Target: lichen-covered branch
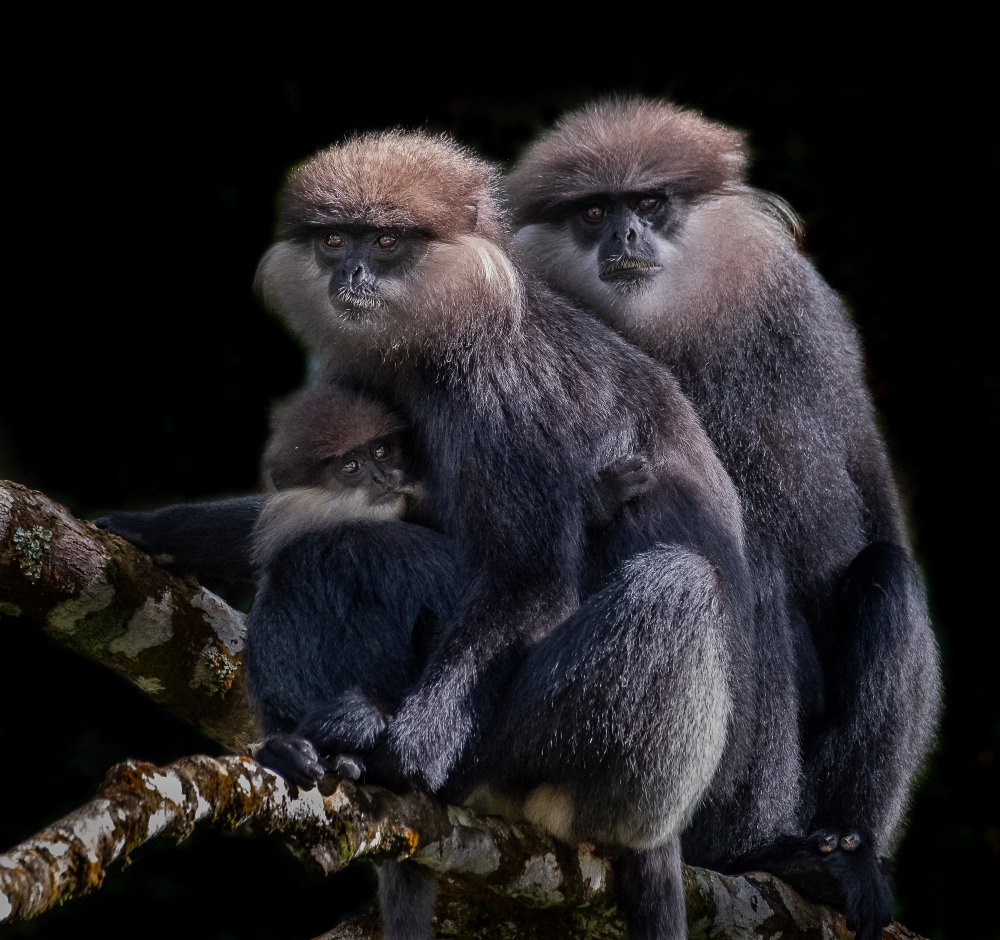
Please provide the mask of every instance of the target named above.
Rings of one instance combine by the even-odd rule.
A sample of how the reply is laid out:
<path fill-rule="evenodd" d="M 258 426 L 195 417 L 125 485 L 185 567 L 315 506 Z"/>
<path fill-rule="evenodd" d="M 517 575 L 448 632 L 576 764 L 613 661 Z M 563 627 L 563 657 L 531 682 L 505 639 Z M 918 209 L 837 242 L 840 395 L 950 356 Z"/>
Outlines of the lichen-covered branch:
<path fill-rule="evenodd" d="M 150 557 L 118 537 L 72 515 L 67 509 L 42 494 L 10 481 L 0 481 L 0 613 L 40 628 L 56 642 L 124 674 L 150 696 L 237 753 L 249 753 L 250 744 L 259 737 L 241 691 L 239 676 L 245 617 L 194 581 L 181 578 L 156 565 Z"/>
<path fill-rule="evenodd" d="M 100 886 L 109 868 L 148 840 L 184 840 L 201 823 L 253 832 L 280 832 L 305 862 L 331 874 L 356 859 L 410 859 L 439 873 L 440 885 L 437 937 L 536 940 L 554 937 L 623 940 L 626 931 L 615 906 L 612 863 L 593 846 L 560 844 L 528 826 L 480 816 L 417 794 L 399 796 L 380 788 L 341 783 L 331 792 L 291 792 L 283 780 L 246 756 L 258 735 L 239 686 L 244 617 L 195 582 L 175 577 L 124 541 L 79 519 L 40 493 L 0 480 L 0 613 L 41 629 L 60 644 L 111 667 L 234 752 L 227 758 L 188 757 L 162 768 L 130 760 L 111 769 L 95 800 L 0 856 L 0 922 L 26 919 Z M 807 903 L 779 880 L 759 874 L 730 878 L 689 866 L 684 873 L 691 939 L 788 937 L 849 940 L 844 920 L 828 908 Z M 330 931 L 323 940 L 375 940 L 381 935 L 375 915 L 369 915 Z M 913 940 L 917 937 L 896 923 L 884 933 L 886 940 Z"/>
<path fill-rule="evenodd" d="M 58 903 L 99 887 L 112 863 L 123 860 L 140 845 L 154 839 L 184 840 L 199 823 L 260 833 L 280 831 L 304 861 L 330 874 L 362 856 L 376 861 L 410 859 L 438 871 L 442 884 L 437 916 L 439 937 L 531 939 L 557 936 L 624 940 L 624 925 L 616 912 L 611 862 L 592 846 L 564 846 L 533 829 L 445 805 L 419 794 L 397 795 L 383 789 L 341 782 L 331 792 L 291 790 L 281 778 L 243 755 L 219 758 L 192 756 L 163 767 L 133 760 L 111 769 L 94 800 L 0 857 L 0 922 L 34 917 Z M 691 938 L 750 937 L 850 938 L 842 919 L 827 908 L 806 903 L 784 884 L 764 874 L 730 878 L 690 866 L 684 871 Z M 376 919 L 368 918 L 330 932 L 329 939 L 379 935 Z M 895 926 L 885 937 L 915 937 Z"/>

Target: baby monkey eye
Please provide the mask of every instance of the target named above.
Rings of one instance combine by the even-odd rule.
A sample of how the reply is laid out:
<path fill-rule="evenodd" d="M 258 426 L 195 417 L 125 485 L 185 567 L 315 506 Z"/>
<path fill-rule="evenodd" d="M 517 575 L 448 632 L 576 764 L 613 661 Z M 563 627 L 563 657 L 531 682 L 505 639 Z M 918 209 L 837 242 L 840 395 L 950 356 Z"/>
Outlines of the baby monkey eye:
<path fill-rule="evenodd" d="M 634 207 L 637 214 L 647 214 L 656 209 L 659 204 L 658 197 L 648 196 L 639 198 L 636 202 Z"/>
<path fill-rule="evenodd" d="M 376 243 L 380 249 L 388 250 L 395 247 L 398 241 L 398 236 L 390 234 L 384 234 L 379 236 Z"/>
<path fill-rule="evenodd" d="M 341 466 L 341 472 L 348 476 L 357 474 L 362 468 L 361 462 L 353 458 L 344 462 Z"/>
<path fill-rule="evenodd" d="M 605 208 L 599 205 L 592 205 L 585 208 L 583 214 L 587 222 L 596 223 L 603 221 L 607 214 Z"/>
<path fill-rule="evenodd" d="M 371 453 L 373 457 L 376 461 L 383 461 L 389 457 L 391 453 L 391 448 L 389 445 L 381 444 L 382 445 L 377 445 L 372 448 Z"/>
<path fill-rule="evenodd" d="M 324 242 L 327 247 L 334 248 L 341 248 L 344 244 L 344 240 L 342 236 L 336 233 L 329 233 L 324 237 Z"/>

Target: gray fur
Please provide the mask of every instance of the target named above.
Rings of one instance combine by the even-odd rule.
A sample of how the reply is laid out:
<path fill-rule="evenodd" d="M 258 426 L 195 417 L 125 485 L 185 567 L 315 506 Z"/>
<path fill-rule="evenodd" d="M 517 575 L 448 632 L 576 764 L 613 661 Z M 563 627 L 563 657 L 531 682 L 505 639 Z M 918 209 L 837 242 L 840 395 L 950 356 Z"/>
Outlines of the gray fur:
<path fill-rule="evenodd" d="M 454 802 L 491 792 L 563 837 L 602 841 L 635 860 L 627 900 L 633 936 L 681 937 L 684 919 L 676 840 L 714 783 L 720 761 L 743 767 L 757 703 L 747 699 L 745 627 L 750 602 L 739 500 L 693 410 L 666 369 L 527 275 L 513 255 L 494 193 L 495 178 L 474 159 L 466 171 L 455 164 L 456 151 L 439 137 L 395 134 L 355 139 L 304 164 L 284 204 L 279 240 L 261 261 L 257 282 L 264 301 L 328 364 L 326 378 L 387 401 L 411 423 L 429 500 L 465 574 L 465 588 L 439 633 L 422 675 L 405 693 L 379 744 L 364 755 L 371 780 L 396 787 L 419 786 Z M 595 527 L 588 516 L 595 481 L 608 466 L 624 466 L 639 454 L 649 475 L 610 524 Z M 402 899 L 395 879 L 382 893 L 387 934 L 409 937 L 414 925 L 398 905 L 427 909 L 423 901 Z M 429 198 L 442 204 L 424 232 L 401 233 L 390 250 L 380 244 L 384 227 L 423 214 Z M 470 228 L 462 206 L 475 204 L 478 218 Z"/>
<path fill-rule="evenodd" d="M 850 923 L 874 938 L 889 914 L 877 861 L 894 843 L 914 778 L 934 739 L 940 708 L 940 666 L 922 582 L 912 555 L 898 493 L 865 380 L 860 338 L 842 302 L 798 248 L 795 214 L 778 198 L 748 186 L 742 134 L 667 101 L 609 98 L 568 114 L 529 148 L 508 178 L 522 255 L 535 272 L 674 371 L 701 418 L 741 496 L 758 600 L 752 647 L 758 652 L 757 764 L 727 792 L 715 791 L 684 835 L 687 860 L 722 868 L 767 863 L 784 872 L 782 854 L 805 852 L 827 836 L 862 831 L 866 851 L 824 862 L 815 850 L 807 863 L 837 874 Z M 642 276 L 629 274 L 630 258 L 641 259 Z"/>

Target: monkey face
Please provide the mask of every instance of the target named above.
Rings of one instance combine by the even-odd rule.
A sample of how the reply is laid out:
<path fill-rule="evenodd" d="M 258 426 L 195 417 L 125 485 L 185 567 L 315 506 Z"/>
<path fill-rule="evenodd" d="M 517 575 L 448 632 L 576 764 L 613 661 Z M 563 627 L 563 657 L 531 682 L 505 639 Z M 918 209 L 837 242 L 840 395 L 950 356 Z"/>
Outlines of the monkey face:
<path fill-rule="evenodd" d="M 343 225 L 317 233 L 313 240 L 316 262 L 327 281 L 327 294 L 335 315 L 346 324 L 371 325 L 391 311 L 394 287 L 412 271 L 427 252 L 429 240 L 424 234 L 394 229 L 354 225 Z"/>
<path fill-rule="evenodd" d="M 526 225 L 517 233 L 516 244 L 526 251 L 533 267 L 560 290 L 574 297 L 607 319 L 653 296 L 678 250 L 669 238 L 678 225 L 679 210 L 663 190 L 632 193 L 598 193 L 561 206 L 538 221 Z"/>
<path fill-rule="evenodd" d="M 331 489 L 354 490 L 364 493 L 370 502 L 375 505 L 399 498 L 404 479 L 404 472 L 401 449 L 394 440 L 387 438 L 372 442 L 330 459 L 323 466 L 320 474 L 322 484 Z"/>
<path fill-rule="evenodd" d="M 272 454 L 270 476 L 276 489 L 281 490 L 299 487 L 319 487 L 334 495 L 356 494 L 372 505 L 378 505 L 407 495 L 404 449 L 396 437 L 386 437 L 367 442 L 346 452 L 307 452 L 305 448 L 297 448 L 291 453 Z"/>
<path fill-rule="evenodd" d="M 659 233 L 667 217 L 667 199 L 654 193 L 627 195 L 600 195 L 584 201 L 568 217 L 572 238 L 585 251 L 596 245 L 597 275 L 600 281 L 623 293 L 637 292 L 651 285 L 662 266 L 659 261 Z"/>
<path fill-rule="evenodd" d="M 357 225 L 319 226 L 306 234 L 277 242 L 262 257 L 255 276 L 255 289 L 265 304 L 285 319 L 294 332 L 300 335 L 310 349 L 323 350 L 325 355 L 353 340 L 363 340 L 381 334 L 390 337 L 401 332 L 410 314 L 404 299 L 409 278 L 429 251 L 430 239 L 418 232 Z"/>

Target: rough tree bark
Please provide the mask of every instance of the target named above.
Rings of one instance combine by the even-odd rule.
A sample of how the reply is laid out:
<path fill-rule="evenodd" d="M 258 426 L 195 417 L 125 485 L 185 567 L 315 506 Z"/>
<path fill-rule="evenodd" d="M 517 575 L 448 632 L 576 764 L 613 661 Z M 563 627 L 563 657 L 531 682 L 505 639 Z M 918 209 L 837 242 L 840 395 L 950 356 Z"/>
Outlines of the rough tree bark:
<path fill-rule="evenodd" d="M 121 539 L 100 530 L 38 492 L 0 480 L 0 614 L 37 626 L 58 642 L 127 676 L 154 699 L 191 721 L 235 753 L 232 757 L 191 756 L 162 767 L 130 760 L 111 769 L 93 801 L 0 856 L 0 923 L 37 916 L 52 906 L 100 886 L 109 867 L 150 839 L 182 841 L 201 823 L 254 833 L 280 832 L 304 862 L 330 874 L 356 859 L 412 859 L 437 871 L 441 880 L 436 933 L 450 938 L 624 938 L 624 926 L 614 904 L 614 879 L 610 860 L 591 845 L 562 845 L 529 826 L 480 816 L 418 794 L 396 795 L 382 789 L 341 782 L 330 792 L 296 792 L 249 757 L 257 734 L 239 683 L 244 617 L 195 582 L 175 577 Z M 762 873 L 732 878 L 688 866 L 684 875 L 691 938 L 850 938 L 842 917 L 826 907 L 808 903 L 780 881 Z M 324 940 L 379 938 L 378 920 L 372 914 L 325 933 Z M 917 936 L 895 923 L 884 935 L 899 940 Z"/>

